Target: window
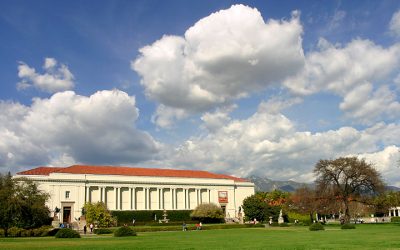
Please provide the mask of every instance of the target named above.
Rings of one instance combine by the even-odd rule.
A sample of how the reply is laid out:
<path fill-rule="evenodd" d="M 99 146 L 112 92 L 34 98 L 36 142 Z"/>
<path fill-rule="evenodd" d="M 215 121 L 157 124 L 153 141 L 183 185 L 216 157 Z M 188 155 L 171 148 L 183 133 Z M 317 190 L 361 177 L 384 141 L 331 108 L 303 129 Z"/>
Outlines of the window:
<path fill-rule="evenodd" d="M 65 194 L 65 198 L 68 199 L 70 198 L 70 191 L 66 191 Z"/>

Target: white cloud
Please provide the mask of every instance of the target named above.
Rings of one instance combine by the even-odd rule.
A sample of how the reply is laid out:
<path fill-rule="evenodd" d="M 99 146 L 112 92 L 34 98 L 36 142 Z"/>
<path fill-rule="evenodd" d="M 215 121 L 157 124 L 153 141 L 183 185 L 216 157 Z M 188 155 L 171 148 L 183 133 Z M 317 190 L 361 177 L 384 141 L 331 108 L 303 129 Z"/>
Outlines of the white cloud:
<path fill-rule="evenodd" d="M 394 36 L 400 37 L 400 10 L 396 12 L 393 15 L 389 24 L 389 29 L 390 33 Z"/>
<path fill-rule="evenodd" d="M 338 45 L 334 46 L 322 38 L 319 44 L 320 50 L 311 52 L 306 57 L 306 63 L 304 69 L 294 77 L 290 77 L 284 81 L 284 85 L 291 91 L 296 94 L 303 95 L 309 95 L 322 91 L 331 92 L 344 98 L 339 108 L 344 111 L 346 116 L 357 122 L 364 124 L 371 124 L 380 119 L 398 117 L 400 106 L 395 92 L 391 91 L 389 85 L 395 80 L 390 79 L 393 73 L 398 72 L 400 51 L 400 44 L 396 44 L 388 48 L 384 48 L 368 40 L 363 40 L 357 39 L 344 46 Z M 388 82 L 388 84 L 382 84 L 382 82 Z"/>
<path fill-rule="evenodd" d="M 45 72 L 42 74 L 37 73 L 35 69 L 22 62 L 18 65 L 18 75 L 21 80 L 17 85 L 17 89 L 22 90 L 33 86 L 38 89 L 45 92 L 52 93 L 73 89 L 74 85 L 74 77 L 66 65 L 62 64 L 57 68 L 58 62 L 53 58 L 45 58 L 43 68 Z"/>
<path fill-rule="evenodd" d="M 150 159 L 156 155 L 162 146 L 148 134 L 135 128 L 135 123 L 139 114 L 135 104 L 135 98 L 119 90 L 111 91 L 99 91 L 88 97 L 78 95 L 71 91 L 57 93 L 47 99 L 36 98 L 31 106 L 24 106 L 18 103 L 0 102 L 0 165 L 8 168 L 29 167 L 39 165 L 56 165 L 64 163 L 69 164 L 75 162 L 97 164 L 132 164 Z"/>
<path fill-rule="evenodd" d="M 339 105 L 341 109 L 346 112 L 347 116 L 351 116 L 351 118 L 359 121 L 364 124 L 373 124 L 377 121 L 381 120 L 384 118 L 394 118 L 399 117 L 400 111 L 400 103 L 396 99 L 397 95 L 386 86 L 379 87 L 374 93 L 372 84 L 367 83 L 356 87 L 345 95 L 343 102 Z"/>
<path fill-rule="evenodd" d="M 174 126 L 175 121 L 180 120 L 187 117 L 188 113 L 183 109 L 173 108 L 171 108 L 162 104 L 157 107 L 155 114 L 153 114 L 152 118 L 152 122 L 156 124 L 159 127 L 166 128 L 170 128 Z"/>
<path fill-rule="evenodd" d="M 379 172 L 383 173 L 383 177 L 387 182 L 392 184 L 399 185 L 400 183 L 400 179 L 398 175 L 399 170 L 400 151 L 400 147 L 393 145 L 385 147 L 383 150 L 376 152 L 372 153 L 360 154 L 358 158 L 365 158 L 366 162 L 371 162 L 376 168 Z"/>
<path fill-rule="evenodd" d="M 230 116 L 229 118 L 229 113 L 233 111 L 233 110 L 237 108 L 237 105 L 232 105 L 227 107 L 219 108 L 214 112 L 208 112 L 204 113 L 201 117 L 201 119 L 204 123 L 204 127 L 208 130 L 212 132 L 214 132 L 219 129 L 223 127 L 227 122 L 231 120 Z"/>
<path fill-rule="evenodd" d="M 306 131 L 298 131 L 294 123 L 276 110 L 277 102 L 261 103 L 257 112 L 249 118 L 242 120 L 233 119 L 220 112 L 211 115 L 210 120 L 216 119 L 217 126 L 213 127 L 208 134 L 190 138 L 170 152 L 162 164 L 175 167 L 182 167 L 224 172 L 240 176 L 246 176 L 250 174 L 255 174 L 275 179 L 306 181 L 311 181 L 312 171 L 319 159 L 330 159 L 351 154 L 377 154 L 381 151 L 388 152 L 388 148 L 393 149 L 393 145 L 397 143 L 400 135 L 400 124 L 389 124 L 381 123 L 361 131 L 351 127 L 342 127 L 336 130 L 314 133 Z M 385 177 L 392 173 L 385 170 L 388 162 L 381 162 L 385 167 L 381 168 Z M 398 175 L 391 177 L 392 183 L 400 180 Z M 220 120 L 226 123 L 221 126 Z M 208 120 L 203 118 L 208 126 Z"/>
<path fill-rule="evenodd" d="M 144 87 L 147 96 L 167 107 L 183 110 L 187 113 L 202 112 L 220 106 L 228 104 L 234 99 L 243 97 L 274 84 L 295 73 L 303 67 L 304 57 L 301 42 L 302 27 L 299 20 L 299 13 L 294 11 L 291 20 L 272 20 L 264 21 L 259 11 L 243 5 L 235 5 L 230 8 L 216 12 L 200 20 L 186 31 L 184 37 L 176 36 L 165 36 L 155 42 L 140 49 L 140 56 L 132 63 L 132 67 L 141 77 L 141 83 Z"/>

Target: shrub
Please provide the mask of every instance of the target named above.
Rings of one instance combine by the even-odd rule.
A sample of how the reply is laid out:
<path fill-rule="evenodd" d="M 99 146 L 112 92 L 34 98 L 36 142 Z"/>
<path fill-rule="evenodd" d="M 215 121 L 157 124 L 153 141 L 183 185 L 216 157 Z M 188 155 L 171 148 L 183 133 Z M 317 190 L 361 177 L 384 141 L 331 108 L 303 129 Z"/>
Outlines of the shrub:
<path fill-rule="evenodd" d="M 87 223 L 92 223 L 97 222 L 97 224 L 101 227 L 107 227 L 111 226 L 116 223 L 115 222 L 110 211 L 107 208 L 106 204 L 102 202 L 99 202 L 95 203 L 85 203 L 84 208 Z"/>
<path fill-rule="evenodd" d="M 211 203 L 205 203 L 197 206 L 194 211 L 190 214 L 192 220 L 197 220 L 201 221 L 205 223 L 219 223 L 223 222 L 224 218 L 224 215 L 222 210 L 218 205 Z"/>
<path fill-rule="evenodd" d="M 355 229 L 356 228 L 354 224 L 350 224 L 348 222 L 347 224 L 343 224 L 341 227 L 341 229 Z"/>
<path fill-rule="evenodd" d="M 94 229 L 93 233 L 94 231 L 94 233 L 99 235 L 100 234 L 111 234 L 115 231 L 113 229 L 109 228 L 96 228 L 98 229 Z"/>
<path fill-rule="evenodd" d="M 310 218 L 309 214 L 302 214 L 294 212 L 289 211 L 287 215 L 288 215 L 288 218 L 290 223 L 294 223 L 296 219 L 297 221 L 298 219 L 299 224 L 301 222 L 310 222 Z"/>
<path fill-rule="evenodd" d="M 56 238 L 81 238 L 80 234 L 76 231 L 72 229 L 68 228 L 62 228 L 64 229 L 60 229 L 55 235 Z"/>
<path fill-rule="evenodd" d="M 400 223 L 400 217 L 391 217 L 391 222 L 394 223 Z"/>
<path fill-rule="evenodd" d="M 136 232 L 132 229 L 130 227 L 124 226 L 119 228 L 115 231 L 114 232 L 114 237 L 119 237 L 132 236 L 136 236 Z"/>
<path fill-rule="evenodd" d="M 55 236 L 60 229 L 61 228 L 55 228 L 51 229 L 48 231 L 47 232 L 46 236 Z"/>
<path fill-rule="evenodd" d="M 8 229 L 8 236 L 11 237 L 21 237 L 21 234 L 24 229 L 19 228 L 15 227 L 12 227 Z"/>
<path fill-rule="evenodd" d="M 4 234 L 4 230 L 2 229 L 0 229 L 0 237 L 4 237 L 5 235 Z"/>
<path fill-rule="evenodd" d="M 324 226 L 320 223 L 313 223 L 313 224 L 309 226 L 309 230 L 311 231 L 315 231 L 324 230 Z"/>
<path fill-rule="evenodd" d="M 133 218 L 135 218 L 135 225 L 148 225 L 148 222 L 154 223 L 158 223 L 158 220 L 163 218 L 163 210 L 145 210 L 143 211 L 112 211 L 112 216 L 116 218 L 118 225 L 122 225 L 126 224 L 131 225 Z M 191 221 L 190 212 L 191 214 L 192 210 L 167 210 L 167 219 L 169 219 L 169 222 L 179 222 L 180 225 L 184 221 Z M 157 219 L 157 222 L 154 221 L 155 215 Z"/>

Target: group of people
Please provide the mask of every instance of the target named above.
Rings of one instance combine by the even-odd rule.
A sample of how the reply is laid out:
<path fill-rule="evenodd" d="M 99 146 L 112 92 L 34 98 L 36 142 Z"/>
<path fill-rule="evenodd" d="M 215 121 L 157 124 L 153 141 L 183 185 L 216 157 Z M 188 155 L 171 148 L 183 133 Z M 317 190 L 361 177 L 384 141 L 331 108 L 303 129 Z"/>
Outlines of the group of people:
<path fill-rule="evenodd" d="M 196 230 L 202 230 L 202 222 L 200 222 L 196 224 Z M 183 222 L 182 225 L 182 231 L 187 231 L 187 226 L 185 222 Z"/>
<path fill-rule="evenodd" d="M 93 233 L 94 224 L 93 226 L 92 222 L 89 226 L 90 230 L 90 233 Z M 88 233 L 87 232 L 87 225 L 85 224 L 83 228 L 84 234 Z"/>

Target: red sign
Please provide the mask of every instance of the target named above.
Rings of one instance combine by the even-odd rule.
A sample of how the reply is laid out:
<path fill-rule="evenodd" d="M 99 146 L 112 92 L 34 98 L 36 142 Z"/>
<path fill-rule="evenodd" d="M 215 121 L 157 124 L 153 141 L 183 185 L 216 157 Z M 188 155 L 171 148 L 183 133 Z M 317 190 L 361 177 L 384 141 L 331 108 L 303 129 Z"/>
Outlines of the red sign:
<path fill-rule="evenodd" d="M 218 191 L 218 199 L 219 203 L 228 203 L 228 192 L 226 191 Z"/>

